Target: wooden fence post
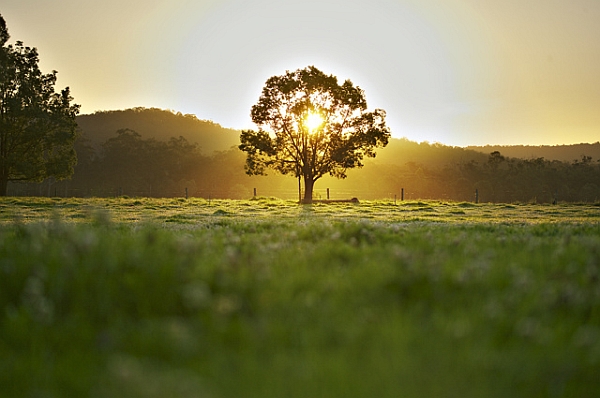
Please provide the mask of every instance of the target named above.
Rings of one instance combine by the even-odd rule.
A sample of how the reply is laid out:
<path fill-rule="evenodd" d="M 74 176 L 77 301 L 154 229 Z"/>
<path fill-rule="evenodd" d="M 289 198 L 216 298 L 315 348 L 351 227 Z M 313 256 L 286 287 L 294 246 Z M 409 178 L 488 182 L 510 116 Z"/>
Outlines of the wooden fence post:
<path fill-rule="evenodd" d="M 475 190 L 475 203 L 478 204 L 479 202 L 479 193 L 477 187 Z"/>
<path fill-rule="evenodd" d="M 401 201 L 404 201 L 404 188 L 401 188 Z"/>
<path fill-rule="evenodd" d="M 331 189 L 327 188 L 327 200 L 331 199 L 330 198 L 330 190 Z"/>

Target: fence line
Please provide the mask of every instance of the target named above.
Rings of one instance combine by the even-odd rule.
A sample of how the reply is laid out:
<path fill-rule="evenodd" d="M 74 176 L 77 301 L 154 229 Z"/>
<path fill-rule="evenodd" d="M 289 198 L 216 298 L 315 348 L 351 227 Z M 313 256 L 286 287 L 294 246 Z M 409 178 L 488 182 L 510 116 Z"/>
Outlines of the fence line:
<path fill-rule="evenodd" d="M 185 198 L 225 199 L 237 199 L 241 200 L 259 197 L 271 197 L 286 200 L 296 200 L 303 196 L 302 187 L 298 188 L 273 188 L 267 189 L 258 187 L 226 189 L 194 189 L 186 187 L 176 191 L 168 191 L 152 192 L 148 190 L 131 190 L 126 187 L 119 187 L 100 189 L 91 189 L 69 188 L 68 184 L 55 182 L 51 183 L 46 182 L 41 184 L 25 183 L 9 183 L 7 196 L 69 197 L 124 197 Z M 374 193 L 367 189 L 337 189 L 324 186 L 320 188 L 315 188 L 313 192 L 313 199 L 318 200 L 328 199 L 335 200 L 345 200 L 355 198 L 362 200 L 390 200 L 394 202 L 408 200 L 443 200 L 475 202 L 523 202 L 546 203 L 570 202 L 580 202 L 597 203 L 600 199 L 596 197 L 589 198 L 569 197 L 558 190 L 547 191 L 545 190 L 526 198 L 514 191 L 491 192 L 477 188 L 472 191 L 464 191 L 460 195 L 455 192 L 451 194 L 433 195 L 422 194 L 410 188 L 400 187 L 394 192 L 390 192 L 386 194 Z M 512 198 L 508 201 L 494 200 L 496 196 Z"/>

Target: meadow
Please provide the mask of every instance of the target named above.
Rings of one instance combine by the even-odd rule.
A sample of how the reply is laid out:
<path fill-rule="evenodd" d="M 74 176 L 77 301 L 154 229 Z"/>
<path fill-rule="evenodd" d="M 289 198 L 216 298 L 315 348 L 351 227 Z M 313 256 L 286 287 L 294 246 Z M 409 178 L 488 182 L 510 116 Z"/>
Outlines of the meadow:
<path fill-rule="evenodd" d="M 482 204 L 428 201 L 340 203 L 304 205 L 268 197 L 245 201 L 126 198 L 98 199 L 28 198 L 0 198 L 0 390 L 3 397 L 361 397 L 594 397 L 600 393 L 600 209 L 597 204 Z"/>

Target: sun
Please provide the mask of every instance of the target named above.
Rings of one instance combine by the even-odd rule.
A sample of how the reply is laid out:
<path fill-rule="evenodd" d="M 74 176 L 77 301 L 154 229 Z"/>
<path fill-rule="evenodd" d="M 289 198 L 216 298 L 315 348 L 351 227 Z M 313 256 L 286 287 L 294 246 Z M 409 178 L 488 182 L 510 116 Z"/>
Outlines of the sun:
<path fill-rule="evenodd" d="M 304 121 L 304 125 L 308 128 L 310 132 L 312 132 L 318 129 L 322 125 L 324 121 L 323 117 L 319 114 L 314 112 L 309 112 L 305 118 Z"/>

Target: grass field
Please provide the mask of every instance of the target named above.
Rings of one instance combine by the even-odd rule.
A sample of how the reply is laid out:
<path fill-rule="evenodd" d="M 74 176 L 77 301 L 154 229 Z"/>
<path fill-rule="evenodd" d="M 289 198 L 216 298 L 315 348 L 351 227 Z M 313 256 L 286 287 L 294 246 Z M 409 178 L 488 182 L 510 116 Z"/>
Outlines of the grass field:
<path fill-rule="evenodd" d="M 207 201 L 199 199 L 87 199 L 3 198 L 0 206 L 0 397 L 578 397 L 598 397 L 600 390 L 600 205 L 481 204 L 433 202 L 369 202 L 358 204 L 316 204 L 309 206 L 267 198 L 245 201 Z"/>

